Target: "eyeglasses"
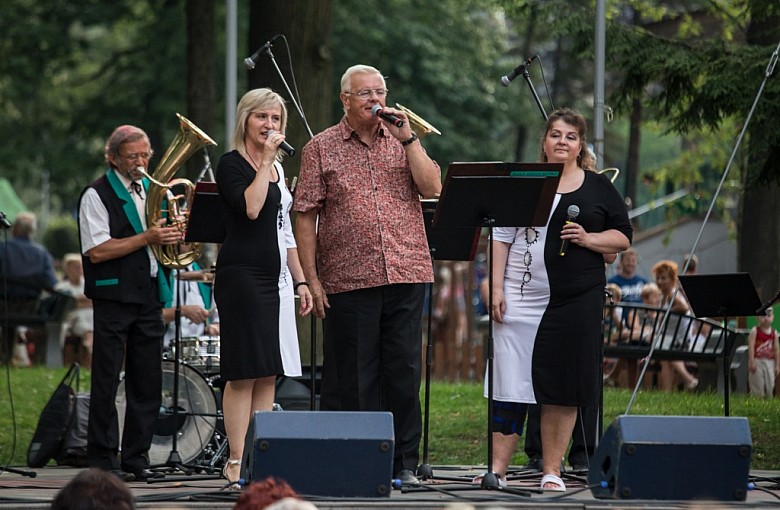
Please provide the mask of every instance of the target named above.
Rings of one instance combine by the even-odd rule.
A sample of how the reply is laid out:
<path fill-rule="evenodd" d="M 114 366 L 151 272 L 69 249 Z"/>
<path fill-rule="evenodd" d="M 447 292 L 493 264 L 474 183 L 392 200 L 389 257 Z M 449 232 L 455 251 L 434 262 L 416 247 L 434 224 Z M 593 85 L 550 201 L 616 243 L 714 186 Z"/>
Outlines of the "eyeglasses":
<path fill-rule="evenodd" d="M 363 99 L 368 99 L 372 94 L 376 94 L 376 96 L 381 98 L 386 96 L 389 91 L 385 88 L 380 88 L 378 89 L 365 89 L 355 92 L 345 92 L 346 95 L 355 95 Z"/>
<path fill-rule="evenodd" d="M 142 153 L 134 153 L 125 155 L 120 153 L 119 156 L 120 156 L 130 161 L 135 160 L 140 158 L 141 159 L 147 160 L 151 158 L 153 154 L 153 152 L 146 152 Z"/>

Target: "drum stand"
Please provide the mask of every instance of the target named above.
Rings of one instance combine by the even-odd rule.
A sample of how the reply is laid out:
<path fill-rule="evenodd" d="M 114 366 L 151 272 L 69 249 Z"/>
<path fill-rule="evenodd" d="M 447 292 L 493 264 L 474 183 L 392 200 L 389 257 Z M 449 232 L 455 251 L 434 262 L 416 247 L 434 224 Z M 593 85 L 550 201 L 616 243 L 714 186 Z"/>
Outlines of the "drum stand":
<path fill-rule="evenodd" d="M 202 469 L 201 466 L 190 465 L 183 462 L 178 451 L 179 415 L 180 411 L 179 404 L 179 365 L 181 353 L 180 347 L 181 333 L 181 289 L 180 270 L 176 268 L 176 302 L 174 324 L 175 328 L 174 343 L 174 360 L 172 416 L 175 426 L 172 435 L 171 451 L 165 464 L 160 466 L 153 466 L 152 469 L 158 471 L 163 471 L 170 474 L 180 472 L 186 475 L 190 475 L 196 470 Z"/>

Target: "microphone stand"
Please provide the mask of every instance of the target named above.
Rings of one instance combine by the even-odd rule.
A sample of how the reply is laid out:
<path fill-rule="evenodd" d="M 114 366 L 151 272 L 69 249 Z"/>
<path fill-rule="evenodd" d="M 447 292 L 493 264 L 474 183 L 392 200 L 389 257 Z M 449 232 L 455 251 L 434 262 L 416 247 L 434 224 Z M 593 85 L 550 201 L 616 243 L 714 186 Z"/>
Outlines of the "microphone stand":
<path fill-rule="evenodd" d="M 545 121 L 549 118 L 531 80 L 528 71 L 527 66 L 523 66 L 523 77 L 530 89 L 532 93 L 534 99 Z"/>
<path fill-rule="evenodd" d="M 311 313 L 310 340 L 310 366 L 311 370 L 310 375 L 310 410 L 316 410 L 316 344 L 317 340 L 316 323 L 316 317 L 314 313 Z M 288 94 L 290 100 L 294 106 L 308 134 L 310 139 L 314 136 L 309 126 L 305 115 L 296 97 L 292 92 L 281 70 L 277 64 L 269 44 L 261 54 L 268 56 Z M 293 187 L 290 191 L 294 194 L 294 180 Z"/>

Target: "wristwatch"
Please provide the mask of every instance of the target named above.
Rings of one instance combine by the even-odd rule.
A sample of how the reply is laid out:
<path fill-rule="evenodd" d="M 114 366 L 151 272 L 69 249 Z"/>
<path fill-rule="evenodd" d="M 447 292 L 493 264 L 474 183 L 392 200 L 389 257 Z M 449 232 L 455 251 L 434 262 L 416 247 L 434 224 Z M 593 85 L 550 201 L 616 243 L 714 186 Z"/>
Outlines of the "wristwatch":
<path fill-rule="evenodd" d="M 417 134 L 413 132 L 412 136 L 408 139 L 406 140 L 401 142 L 402 146 L 404 146 L 404 147 L 412 143 L 417 140 L 418 140 L 418 138 Z"/>

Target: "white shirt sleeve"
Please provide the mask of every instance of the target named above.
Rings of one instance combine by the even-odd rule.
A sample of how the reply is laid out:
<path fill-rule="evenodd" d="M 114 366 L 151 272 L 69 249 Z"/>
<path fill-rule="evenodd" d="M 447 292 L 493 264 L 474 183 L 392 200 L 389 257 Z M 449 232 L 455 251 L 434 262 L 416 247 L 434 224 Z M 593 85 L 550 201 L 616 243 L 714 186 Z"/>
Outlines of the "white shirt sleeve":
<path fill-rule="evenodd" d="M 82 252 L 84 255 L 91 249 L 111 239 L 108 218 L 108 212 L 101 200 L 97 192 L 94 188 L 89 188 L 83 195 L 80 203 L 79 222 L 81 238 Z"/>

